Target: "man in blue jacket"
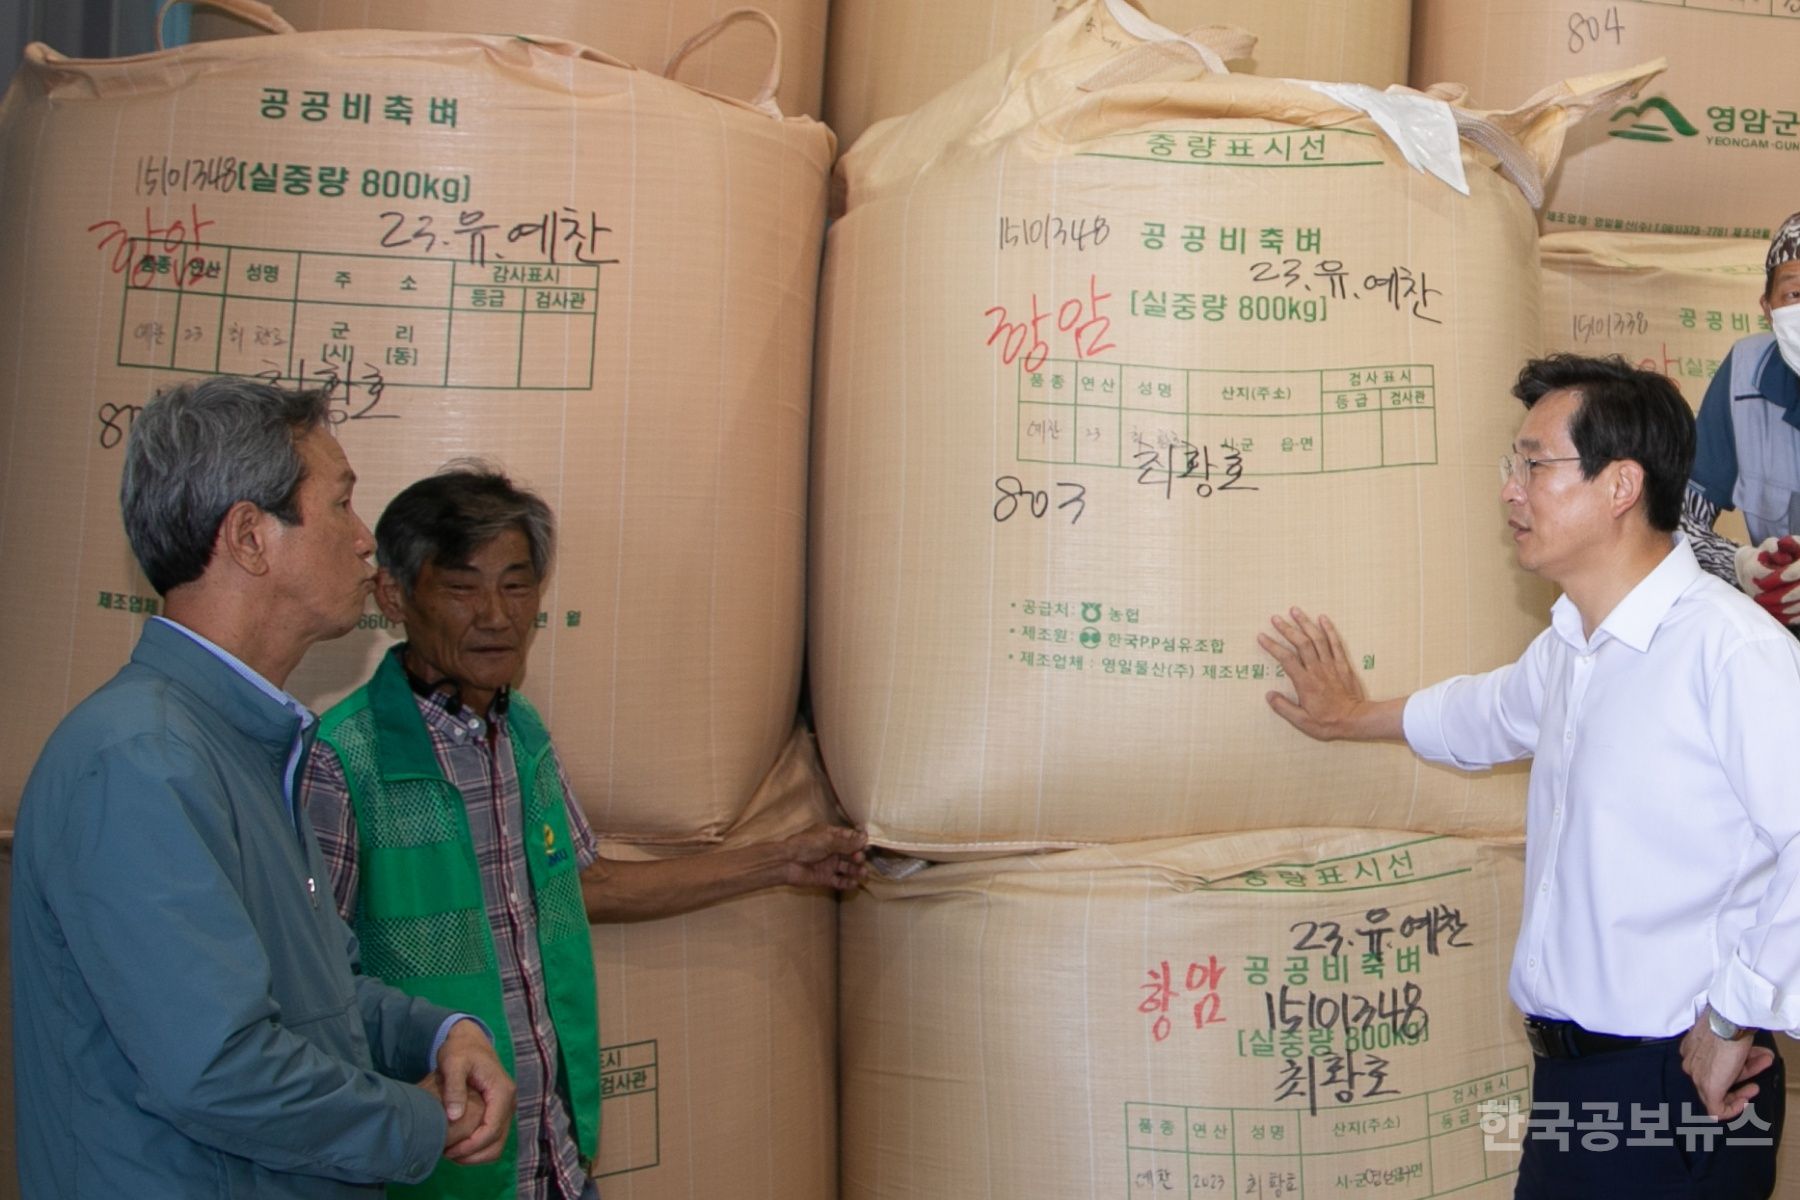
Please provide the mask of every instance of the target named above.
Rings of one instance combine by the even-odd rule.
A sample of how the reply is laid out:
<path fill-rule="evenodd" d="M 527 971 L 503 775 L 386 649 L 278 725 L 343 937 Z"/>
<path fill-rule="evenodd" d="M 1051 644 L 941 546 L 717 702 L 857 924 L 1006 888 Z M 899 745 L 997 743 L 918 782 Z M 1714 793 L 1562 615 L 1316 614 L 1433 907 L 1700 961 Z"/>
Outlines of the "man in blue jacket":
<path fill-rule="evenodd" d="M 16 829 L 11 932 L 19 1170 L 25 1196 L 62 1198 L 331 1197 L 377 1195 L 385 1180 L 419 1181 L 446 1155 L 459 1162 L 491 1161 L 512 1121 L 513 1089 L 483 1028 L 462 1015 L 402 994 L 356 971 L 357 944 L 332 905 L 315 836 L 294 802 L 294 778 L 317 721 L 281 687 L 310 645 L 352 628 L 372 588 L 371 535 L 350 504 L 354 474 L 329 430 L 325 397 L 226 377 L 172 389 L 144 407 L 126 447 L 121 496 L 128 541 L 166 610 L 147 624 L 127 666 L 67 716 L 50 738 L 25 788 Z"/>
<path fill-rule="evenodd" d="M 1695 459 L 1684 505 L 1682 527 L 1704 569 L 1737 586 L 1788 626 L 1800 628 L 1800 505 L 1800 213 L 1793 214 L 1776 230 L 1765 260 L 1765 288 L 1760 304 L 1771 329 L 1735 342 L 1709 385 L 1699 410 Z M 1712 529 L 1719 510 L 1741 509 L 1752 543 L 1739 547 Z"/>

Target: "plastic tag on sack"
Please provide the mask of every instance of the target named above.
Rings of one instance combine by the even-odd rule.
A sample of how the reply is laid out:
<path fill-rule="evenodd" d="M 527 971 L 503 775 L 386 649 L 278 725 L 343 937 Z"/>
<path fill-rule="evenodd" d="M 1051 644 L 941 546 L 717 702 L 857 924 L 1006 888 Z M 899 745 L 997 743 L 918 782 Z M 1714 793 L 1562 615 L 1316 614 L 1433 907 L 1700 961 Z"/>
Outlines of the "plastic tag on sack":
<path fill-rule="evenodd" d="M 866 862 L 871 872 L 878 877 L 891 881 L 905 880 L 930 866 L 929 860 L 871 846 L 866 855 Z"/>
<path fill-rule="evenodd" d="M 1441 179 L 1466 197 L 1470 192 L 1464 168 L 1457 124 L 1450 106 L 1442 101 L 1414 93 L 1383 92 L 1364 84 L 1306 81 L 1309 86 L 1350 109 L 1365 113 L 1382 129 L 1412 167 Z"/>

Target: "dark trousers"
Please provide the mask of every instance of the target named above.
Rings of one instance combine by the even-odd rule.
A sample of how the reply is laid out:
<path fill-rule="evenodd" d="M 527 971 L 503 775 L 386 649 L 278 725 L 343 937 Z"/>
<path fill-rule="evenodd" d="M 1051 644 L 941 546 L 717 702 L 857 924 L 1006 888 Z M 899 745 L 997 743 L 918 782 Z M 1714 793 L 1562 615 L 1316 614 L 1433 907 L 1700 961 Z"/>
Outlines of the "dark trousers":
<path fill-rule="evenodd" d="M 1760 1089 L 1743 1116 L 1727 1123 L 1707 1119 L 1693 1083 L 1682 1069 L 1678 1038 L 1631 1049 L 1572 1059 L 1535 1059 L 1533 1079 L 1533 1110 L 1524 1142 L 1515 1200 L 1765 1200 L 1771 1194 L 1785 1111 L 1785 1067 L 1780 1057 L 1756 1079 Z M 1772 1035 L 1759 1031 L 1755 1044 L 1774 1048 Z"/>

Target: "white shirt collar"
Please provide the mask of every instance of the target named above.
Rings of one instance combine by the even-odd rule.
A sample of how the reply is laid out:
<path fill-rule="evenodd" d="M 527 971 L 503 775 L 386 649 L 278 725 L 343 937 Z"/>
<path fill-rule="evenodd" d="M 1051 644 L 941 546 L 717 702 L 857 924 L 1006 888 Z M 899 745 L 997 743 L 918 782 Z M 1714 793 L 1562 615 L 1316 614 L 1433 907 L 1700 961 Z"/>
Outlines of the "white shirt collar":
<path fill-rule="evenodd" d="M 1560 638 L 1577 651 L 1586 652 L 1598 647 L 1606 639 L 1616 640 L 1641 653 L 1647 650 L 1656 631 L 1677 600 L 1703 574 L 1684 534 L 1674 534 L 1672 550 L 1615 606 L 1589 639 L 1583 634 L 1581 613 L 1565 593 L 1553 604 L 1551 624 Z"/>

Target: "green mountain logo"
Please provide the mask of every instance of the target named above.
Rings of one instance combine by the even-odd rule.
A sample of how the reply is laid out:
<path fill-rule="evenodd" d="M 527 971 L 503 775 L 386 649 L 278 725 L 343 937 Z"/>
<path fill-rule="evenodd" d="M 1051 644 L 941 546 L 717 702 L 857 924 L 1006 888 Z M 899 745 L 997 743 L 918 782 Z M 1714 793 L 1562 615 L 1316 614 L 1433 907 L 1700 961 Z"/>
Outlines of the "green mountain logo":
<path fill-rule="evenodd" d="M 1609 120 L 1614 124 L 1640 118 L 1624 128 L 1609 129 L 1610 136 L 1622 139 L 1665 143 L 1674 140 L 1674 136 L 1693 137 L 1699 130 L 1669 101 L 1661 97 L 1654 97 L 1641 104 L 1619 108 Z"/>

